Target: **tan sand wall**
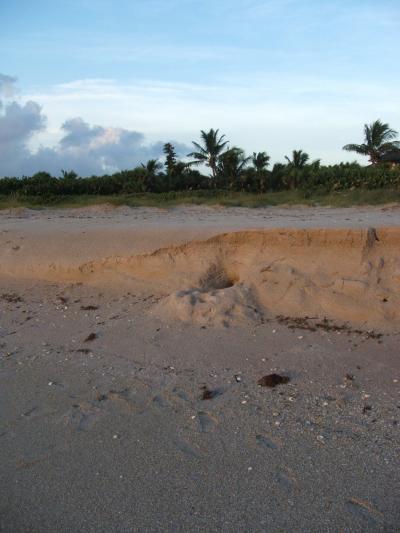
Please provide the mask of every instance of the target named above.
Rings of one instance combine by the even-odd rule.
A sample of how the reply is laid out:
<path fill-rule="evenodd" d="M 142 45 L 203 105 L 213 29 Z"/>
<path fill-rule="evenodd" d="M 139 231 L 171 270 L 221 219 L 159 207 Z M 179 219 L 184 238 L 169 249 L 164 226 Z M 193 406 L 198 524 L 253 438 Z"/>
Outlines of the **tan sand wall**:
<path fill-rule="evenodd" d="M 272 314 L 327 318 L 387 329 L 400 327 L 400 228 L 371 229 L 278 229 L 234 231 L 208 237 L 212 230 L 203 231 L 201 235 L 192 230 L 168 232 L 157 231 L 105 232 L 73 234 L 42 233 L 19 250 L 2 246 L 0 253 L 0 274 L 15 277 L 56 281 L 74 281 L 96 283 L 136 283 L 166 295 L 155 311 L 164 316 L 207 324 L 214 323 L 226 324 L 255 319 Z M 184 244 L 169 244 L 187 240 Z"/>

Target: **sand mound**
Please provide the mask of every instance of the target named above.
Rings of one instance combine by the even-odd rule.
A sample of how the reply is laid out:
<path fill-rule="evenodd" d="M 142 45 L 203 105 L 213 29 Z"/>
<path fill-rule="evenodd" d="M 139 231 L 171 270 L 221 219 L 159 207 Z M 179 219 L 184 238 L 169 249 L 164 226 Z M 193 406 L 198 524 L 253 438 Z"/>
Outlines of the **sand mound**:
<path fill-rule="evenodd" d="M 125 254 L 79 263 L 79 255 L 59 256 L 44 264 L 40 254 L 30 258 L 27 264 L 18 264 L 12 249 L 1 255 L 0 272 L 22 277 L 103 283 L 134 282 L 169 296 L 158 304 L 156 312 L 165 317 L 208 324 L 234 324 L 244 320 L 258 320 L 261 315 L 307 316 L 352 322 L 367 327 L 386 329 L 400 328 L 400 228 L 381 228 L 377 230 L 371 228 L 366 230 L 312 229 L 278 229 L 229 232 L 208 239 L 191 241 L 184 245 L 161 248 L 152 253 Z"/>
<path fill-rule="evenodd" d="M 154 310 L 154 314 L 164 318 L 171 317 L 186 322 L 194 322 L 204 326 L 231 326 L 246 322 L 260 321 L 261 314 L 257 307 L 253 297 L 249 288 L 241 285 L 207 291 L 196 289 L 190 289 L 174 292 L 159 303 Z"/>

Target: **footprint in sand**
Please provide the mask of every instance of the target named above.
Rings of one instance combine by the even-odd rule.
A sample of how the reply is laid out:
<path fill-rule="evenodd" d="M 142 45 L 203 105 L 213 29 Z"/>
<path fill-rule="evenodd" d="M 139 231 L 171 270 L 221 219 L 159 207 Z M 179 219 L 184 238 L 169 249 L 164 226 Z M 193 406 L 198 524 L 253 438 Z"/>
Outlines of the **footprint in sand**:
<path fill-rule="evenodd" d="M 256 436 L 256 440 L 259 445 L 265 449 L 273 450 L 277 450 L 281 447 L 279 443 L 276 441 L 267 436 L 260 434 Z"/>
<path fill-rule="evenodd" d="M 182 390 L 177 388 L 174 388 L 172 392 L 182 400 L 186 401 L 187 403 L 189 400 L 189 398 L 185 391 Z"/>
<path fill-rule="evenodd" d="M 137 408 L 136 406 L 130 397 L 128 389 L 124 389 L 119 391 L 111 390 L 104 394 L 99 393 L 96 398 L 97 401 L 100 402 L 101 407 L 106 409 L 108 411 L 112 410 L 112 408 L 116 408 L 120 411 L 121 409 L 128 412 L 136 412 Z"/>
<path fill-rule="evenodd" d="M 282 471 L 278 472 L 276 478 L 280 486 L 287 491 L 291 491 L 295 489 L 297 484 L 297 481 L 293 475 L 289 470 L 285 471 Z"/>
<path fill-rule="evenodd" d="M 100 416 L 100 409 L 96 408 L 86 402 L 81 404 L 73 405 L 69 412 L 63 417 L 65 425 L 70 425 L 74 429 L 78 431 L 86 431 L 90 430 L 92 426 L 96 423 Z"/>
<path fill-rule="evenodd" d="M 200 430 L 200 432 L 205 433 L 207 433 L 213 430 L 218 423 L 217 419 L 209 414 L 209 413 L 202 411 L 200 413 L 199 411 L 197 416 Z"/>
<path fill-rule="evenodd" d="M 180 451 L 190 458 L 193 458 L 200 459 L 201 457 L 200 451 L 185 441 L 181 440 L 175 440 L 174 443 L 175 447 Z"/>
<path fill-rule="evenodd" d="M 160 395 L 155 395 L 152 400 L 154 404 L 161 408 L 165 408 L 169 407 L 169 405 L 167 401 Z"/>
<path fill-rule="evenodd" d="M 33 406 L 21 414 L 21 418 L 26 418 L 30 417 L 35 416 L 38 414 L 38 406 Z"/>

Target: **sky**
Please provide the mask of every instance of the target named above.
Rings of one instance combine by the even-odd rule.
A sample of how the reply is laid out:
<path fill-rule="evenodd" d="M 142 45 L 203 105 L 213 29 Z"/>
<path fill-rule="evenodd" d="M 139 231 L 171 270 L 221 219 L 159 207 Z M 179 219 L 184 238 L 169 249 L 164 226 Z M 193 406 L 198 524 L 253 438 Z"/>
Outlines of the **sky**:
<path fill-rule="evenodd" d="M 249 155 L 254 151 L 267 151 L 274 162 L 281 161 L 295 149 L 303 149 L 326 164 L 363 159 L 342 150 L 344 144 L 363 141 L 363 125 L 379 118 L 400 131 L 400 70 L 397 65 L 400 37 L 400 0 L 176 0 L 0 0 L 0 176 L 31 174 L 43 169 L 59 176 L 62 169 L 75 169 L 81 176 L 121 170 L 161 156 L 163 142 L 173 142 L 182 156 L 191 151 L 191 140 L 198 140 L 200 129 L 220 128 L 233 146 L 241 146 Z"/>

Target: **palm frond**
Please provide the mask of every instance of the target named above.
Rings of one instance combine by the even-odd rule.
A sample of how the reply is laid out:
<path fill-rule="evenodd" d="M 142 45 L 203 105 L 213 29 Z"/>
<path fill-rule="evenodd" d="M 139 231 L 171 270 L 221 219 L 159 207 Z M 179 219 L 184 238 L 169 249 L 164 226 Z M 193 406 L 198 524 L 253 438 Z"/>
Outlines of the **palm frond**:
<path fill-rule="evenodd" d="M 192 157 L 202 162 L 207 160 L 208 159 L 206 154 L 199 152 L 193 152 L 188 154 L 187 153 L 187 157 Z"/>
<path fill-rule="evenodd" d="M 368 146 L 364 144 L 360 145 L 356 144 L 348 144 L 344 146 L 343 145 L 343 150 L 356 152 L 357 153 L 364 155 L 368 155 L 369 152 L 368 147 Z"/>
<path fill-rule="evenodd" d="M 385 153 L 391 151 L 400 151 L 400 141 L 390 141 L 392 142 L 387 142 L 381 145 L 380 144 L 379 150 L 381 153 Z"/>
<path fill-rule="evenodd" d="M 207 153 L 207 152 L 205 148 L 203 147 L 198 143 L 194 141 L 192 141 L 192 143 L 199 152 L 204 154 L 205 156 Z"/>

